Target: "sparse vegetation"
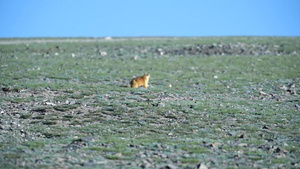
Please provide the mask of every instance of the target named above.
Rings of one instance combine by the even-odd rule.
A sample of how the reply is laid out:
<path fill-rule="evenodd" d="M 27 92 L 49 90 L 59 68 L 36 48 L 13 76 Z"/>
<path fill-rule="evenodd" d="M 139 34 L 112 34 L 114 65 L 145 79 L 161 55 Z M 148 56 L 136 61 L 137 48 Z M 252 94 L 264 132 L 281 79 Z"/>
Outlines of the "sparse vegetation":
<path fill-rule="evenodd" d="M 179 168 L 194 168 L 201 166 L 212 168 L 298 168 L 300 152 L 300 116 L 299 112 L 300 106 L 299 92 L 300 80 L 300 38 L 296 37 L 205 37 L 201 38 L 132 38 L 127 39 L 117 38 L 112 40 L 92 39 L 39 39 L 0 39 L 0 114 L 0 168 L 58 168 L 62 167 L 73 168 L 79 167 L 106 168 L 155 168 L 175 166 Z M 149 88 L 122 88 L 135 76 L 140 76 L 150 72 Z"/>

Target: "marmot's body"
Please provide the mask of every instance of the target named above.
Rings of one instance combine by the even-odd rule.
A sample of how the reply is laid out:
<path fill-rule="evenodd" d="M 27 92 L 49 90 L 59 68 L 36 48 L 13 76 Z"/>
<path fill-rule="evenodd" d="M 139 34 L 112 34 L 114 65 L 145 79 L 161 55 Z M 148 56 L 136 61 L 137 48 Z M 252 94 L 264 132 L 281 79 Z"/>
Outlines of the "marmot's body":
<path fill-rule="evenodd" d="M 137 77 L 131 80 L 130 85 L 123 86 L 126 87 L 130 87 L 137 88 L 143 86 L 146 88 L 148 88 L 148 84 L 150 76 L 150 74 L 144 74 L 143 76 Z"/>

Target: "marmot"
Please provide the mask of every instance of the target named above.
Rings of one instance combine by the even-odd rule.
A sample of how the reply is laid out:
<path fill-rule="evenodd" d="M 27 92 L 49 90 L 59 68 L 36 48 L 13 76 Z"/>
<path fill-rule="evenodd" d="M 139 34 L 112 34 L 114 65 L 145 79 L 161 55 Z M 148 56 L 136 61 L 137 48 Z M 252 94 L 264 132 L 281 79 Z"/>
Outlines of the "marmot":
<path fill-rule="evenodd" d="M 150 76 L 150 74 L 145 74 L 142 76 L 140 76 L 132 79 L 130 83 L 130 85 L 126 85 L 122 87 L 130 87 L 137 88 L 143 86 L 146 88 L 148 88 L 148 84 Z"/>

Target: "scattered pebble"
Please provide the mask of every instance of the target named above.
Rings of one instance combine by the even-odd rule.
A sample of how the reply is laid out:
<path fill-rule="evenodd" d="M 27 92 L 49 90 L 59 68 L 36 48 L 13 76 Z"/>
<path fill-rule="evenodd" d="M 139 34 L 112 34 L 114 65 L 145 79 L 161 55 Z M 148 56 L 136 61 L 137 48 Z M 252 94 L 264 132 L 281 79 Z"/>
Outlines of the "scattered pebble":
<path fill-rule="evenodd" d="M 100 55 L 102 56 L 106 56 L 107 54 L 108 53 L 104 51 L 100 51 Z"/>
<path fill-rule="evenodd" d="M 201 163 L 197 166 L 197 169 L 208 169 L 208 168 L 205 164 Z"/>
<path fill-rule="evenodd" d="M 157 106 L 158 107 L 165 107 L 165 104 L 161 102 L 159 102 Z"/>

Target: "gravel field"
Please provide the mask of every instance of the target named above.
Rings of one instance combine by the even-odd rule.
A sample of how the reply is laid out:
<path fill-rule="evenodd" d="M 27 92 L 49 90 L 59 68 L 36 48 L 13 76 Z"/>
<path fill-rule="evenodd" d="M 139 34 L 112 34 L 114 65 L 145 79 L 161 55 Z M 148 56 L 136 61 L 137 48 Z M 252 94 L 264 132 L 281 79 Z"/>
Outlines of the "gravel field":
<path fill-rule="evenodd" d="M 0 39 L 0 168 L 167 168 L 171 169 L 184 168 L 300 168 L 300 67 L 300 37 L 197 37 L 193 38 L 175 37 L 162 37 L 116 38 L 106 37 L 104 38 L 56 38 Z M 129 84 L 130 79 L 150 72 L 149 88 L 125 88 L 120 86 Z"/>

